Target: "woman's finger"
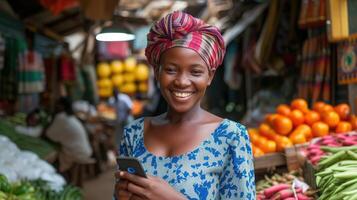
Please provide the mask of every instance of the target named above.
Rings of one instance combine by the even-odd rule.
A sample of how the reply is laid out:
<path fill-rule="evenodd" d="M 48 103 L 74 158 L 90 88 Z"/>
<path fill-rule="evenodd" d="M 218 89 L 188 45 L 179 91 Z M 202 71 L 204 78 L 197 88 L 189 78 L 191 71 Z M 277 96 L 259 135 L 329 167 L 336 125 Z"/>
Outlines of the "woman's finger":
<path fill-rule="evenodd" d="M 119 190 L 117 193 L 117 196 L 118 200 L 122 200 L 131 199 L 132 197 L 132 193 L 128 192 L 130 191 L 123 190 Z"/>
<path fill-rule="evenodd" d="M 148 180 L 149 179 L 145 178 L 135 175 L 131 174 L 124 171 L 122 171 L 118 174 L 120 175 L 120 179 L 124 179 L 130 181 L 128 182 L 134 183 L 134 184 L 145 188 L 148 187 L 149 183 L 148 184 Z"/>
<path fill-rule="evenodd" d="M 145 189 L 145 188 L 139 186 L 133 183 L 129 182 L 128 187 L 128 191 L 131 193 L 143 198 L 147 198 L 148 193 Z"/>
<path fill-rule="evenodd" d="M 126 180 L 121 180 L 123 181 L 118 181 L 120 182 L 116 183 L 116 189 L 127 190 L 128 186 L 128 183 L 130 183 Z"/>

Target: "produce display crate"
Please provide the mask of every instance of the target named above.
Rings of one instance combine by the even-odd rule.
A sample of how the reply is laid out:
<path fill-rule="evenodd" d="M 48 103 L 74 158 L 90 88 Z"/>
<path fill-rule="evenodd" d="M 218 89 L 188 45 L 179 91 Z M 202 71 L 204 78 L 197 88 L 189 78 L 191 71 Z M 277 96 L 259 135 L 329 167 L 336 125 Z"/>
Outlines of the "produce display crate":
<path fill-rule="evenodd" d="M 311 188 L 315 190 L 317 189 L 315 173 L 316 173 L 316 168 L 312 165 L 310 161 L 306 160 L 302 168 L 303 172 L 303 176 L 305 181 Z"/>
<path fill-rule="evenodd" d="M 255 158 L 254 161 L 254 167 L 256 171 L 260 171 L 274 168 L 284 166 L 286 166 L 286 158 L 284 154 L 285 153 L 271 153 Z"/>
<path fill-rule="evenodd" d="M 303 148 L 307 147 L 309 143 L 305 143 L 303 144 L 299 144 L 285 149 L 286 163 L 288 170 L 289 171 L 301 169 L 304 164 L 305 158 L 301 157 L 299 154 L 300 150 Z"/>

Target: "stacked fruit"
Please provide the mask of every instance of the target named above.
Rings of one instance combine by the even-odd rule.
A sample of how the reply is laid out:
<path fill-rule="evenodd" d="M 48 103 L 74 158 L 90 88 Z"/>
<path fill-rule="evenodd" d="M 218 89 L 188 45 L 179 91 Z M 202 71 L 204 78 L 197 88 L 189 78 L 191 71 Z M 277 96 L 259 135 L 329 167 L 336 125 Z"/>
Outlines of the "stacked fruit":
<path fill-rule="evenodd" d="M 280 151 L 295 144 L 301 144 L 309 141 L 315 137 L 321 137 L 327 135 L 332 132 L 339 133 L 345 133 L 355 129 L 357 129 L 357 117 L 353 115 L 350 115 L 350 108 L 348 104 L 340 104 L 334 107 L 333 106 L 323 102 L 316 102 L 310 110 L 307 103 L 304 99 L 294 99 L 290 105 L 282 104 L 277 107 L 276 113 L 267 115 L 264 122 L 260 125 L 258 129 L 250 129 L 248 130 L 251 140 L 255 157 L 268 153 Z"/>
<path fill-rule="evenodd" d="M 104 97 L 104 98 L 112 96 L 113 88 L 117 88 L 121 92 L 129 94 L 133 94 L 137 92 L 146 93 L 148 89 L 147 81 L 149 77 L 149 69 L 147 65 L 140 63 L 138 65 L 136 59 L 133 57 L 129 57 L 123 61 L 117 60 L 113 60 L 110 64 L 106 62 L 100 62 L 97 66 L 97 71 L 98 79 L 97 84 L 100 97 Z"/>

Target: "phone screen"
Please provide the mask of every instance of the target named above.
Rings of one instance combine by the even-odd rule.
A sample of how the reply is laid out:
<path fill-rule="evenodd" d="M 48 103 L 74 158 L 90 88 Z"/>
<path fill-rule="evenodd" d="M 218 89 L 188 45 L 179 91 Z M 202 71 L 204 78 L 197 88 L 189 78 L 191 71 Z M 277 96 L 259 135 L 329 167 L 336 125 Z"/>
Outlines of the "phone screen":
<path fill-rule="evenodd" d="M 117 157 L 117 162 L 120 171 L 125 171 L 129 173 L 137 175 L 142 177 L 147 178 L 147 177 L 143 168 L 139 160 L 135 158 L 131 157 Z"/>

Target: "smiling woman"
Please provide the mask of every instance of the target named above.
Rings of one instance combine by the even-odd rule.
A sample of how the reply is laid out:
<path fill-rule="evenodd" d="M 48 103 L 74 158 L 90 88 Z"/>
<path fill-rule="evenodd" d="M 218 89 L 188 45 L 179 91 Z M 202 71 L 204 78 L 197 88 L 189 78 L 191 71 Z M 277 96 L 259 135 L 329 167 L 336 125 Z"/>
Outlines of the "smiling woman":
<path fill-rule="evenodd" d="M 118 171 L 115 175 L 118 180 L 115 189 L 115 197 L 120 200 L 127 199 L 201 199 L 238 199 L 251 200 L 255 199 L 255 182 L 252 153 L 248 135 L 245 127 L 239 123 L 213 115 L 201 108 L 201 101 L 207 88 L 211 83 L 217 67 L 222 63 L 225 52 L 224 42 L 218 29 L 203 22 L 183 12 L 175 12 L 168 15 L 159 21 L 152 27 L 148 36 L 148 45 L 146 49 L 146 55 L 149 62 L 154 68 L 155 77 L 159 84 L 161 92 L 168 104 L 168 110 L 162 115 L 138 119 L 125 128 L 123 141 L 120 146 L 119 156 L 134 157 L 140 161 L 147 175 L 147 179 L 124 171 Z"/>

